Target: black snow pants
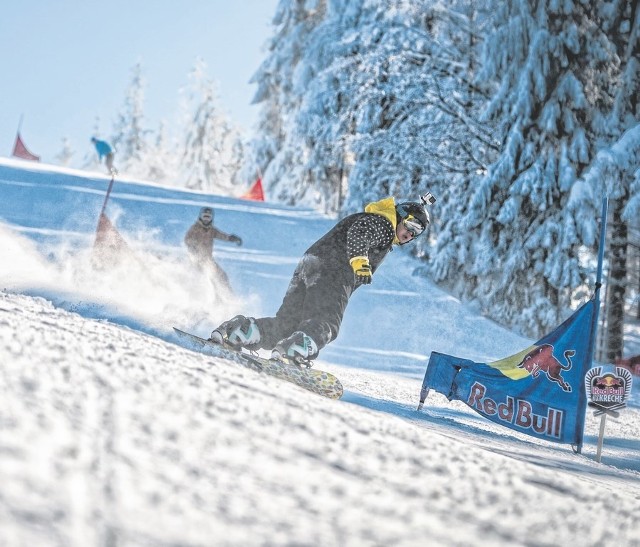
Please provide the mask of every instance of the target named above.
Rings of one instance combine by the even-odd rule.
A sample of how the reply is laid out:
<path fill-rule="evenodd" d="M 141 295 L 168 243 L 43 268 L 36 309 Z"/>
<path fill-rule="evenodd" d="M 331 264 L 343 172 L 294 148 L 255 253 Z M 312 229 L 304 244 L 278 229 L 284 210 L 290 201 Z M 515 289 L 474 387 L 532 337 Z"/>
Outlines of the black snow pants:
<path fill-rule="evenodd" d="M 315 255 L 305 254 L 297 266 L 282 303 L 275 317 L 260 318 L 255 320 L 262 337 L 260 344 L 263 349 L 271 349 L 281 340 L 298 331 L 302 331 L 313 339 L 319 350 L 333 340 L 337 336 L 348 301 L 355 287 L 354 275 L 348 263 L 344 266 L 322 261 Z"/>

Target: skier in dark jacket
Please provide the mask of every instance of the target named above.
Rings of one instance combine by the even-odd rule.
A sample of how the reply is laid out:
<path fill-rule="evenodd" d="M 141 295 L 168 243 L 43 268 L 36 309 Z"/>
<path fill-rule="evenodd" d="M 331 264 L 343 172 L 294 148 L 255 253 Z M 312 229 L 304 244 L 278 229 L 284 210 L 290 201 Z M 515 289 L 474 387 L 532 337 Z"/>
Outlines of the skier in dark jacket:
<path fill-rule="evenodd" d="M 210 207 L 203 207 L 200 211 L 197 221 L 190 227 L 185 236 L 184 241 L 192 261 L 206 271 L 208 270 L 215 279 L 221 281 L 230 292 L 232 290 L 226 273 L 217 263 L 213 257 L 213 247 L 214 239 L 218 239 L 236 244 L 242 246 L 242 240 L 239 236 L 232 234 L 228 234 L 216 228 L 213 224 L 213 209 Z"/>
<path fill-rule="evenodd" d="M 320 349 L 336 338 L 349 299 L 354 290 L 364 284 L 370 284 L 374 273 L 395 244 L 402 245 L 411 241 L 422 233 L 429 224 L 429 216 L 423 203 L 407 202 L 396 205 L 394 198 L 390 197 L 368 205 L 363 213 L 357 213 L 346 217 L 305 252 L 295 271 L 282 303 L 275 317 L 255 318 L 239 315 L 223 323 L 212 332 L 211 339 L 218 343 L 226 342 L 238 348 L 243 347 L 249 350 L 272 349 L 272 357 L 307 364 L 318 355 Z M 425 199 L 433 199 L 430 193 Z"/>

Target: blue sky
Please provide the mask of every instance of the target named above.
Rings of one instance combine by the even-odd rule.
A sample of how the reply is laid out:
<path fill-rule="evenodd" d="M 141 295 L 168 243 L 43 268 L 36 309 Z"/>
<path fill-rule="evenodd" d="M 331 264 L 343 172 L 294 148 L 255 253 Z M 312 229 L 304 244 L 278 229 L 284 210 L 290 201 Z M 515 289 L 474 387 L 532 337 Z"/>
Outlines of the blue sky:
<path fill-rule="evenodd" d="M 179 88 L 187 84 L 187 75 L 198 56 L 206 61 L 209 76 L 219 83 L 221 103 L 234 121 L 247 129 L 252 129 L 259 108 L 249 105 L 256 88 L 248 82 L 266 55 L 265 44 L 272 33 L 271 22 L 279 0 L 113 0 L 109 2 L 92 0 L 33 0 L 29 2 L 4 2 L 0 18 L 0 71 L 3 83 L 0 87 L 0 156 L 10 156 L 20 115 L 24 115 L 22 134 L 28 148 L 50 163 L 62 147 L 62 137 L 68 137 L 75 152 L 74 162 L 93 151 L 90 141 L 98 116 L 102 135 L 109 135 L 130 83 L 132 67 L 140 60 L 146 81 L 145 112 L 149 128 L 156 129 L 161 118 L 173 124 L 177 113 Z"/>

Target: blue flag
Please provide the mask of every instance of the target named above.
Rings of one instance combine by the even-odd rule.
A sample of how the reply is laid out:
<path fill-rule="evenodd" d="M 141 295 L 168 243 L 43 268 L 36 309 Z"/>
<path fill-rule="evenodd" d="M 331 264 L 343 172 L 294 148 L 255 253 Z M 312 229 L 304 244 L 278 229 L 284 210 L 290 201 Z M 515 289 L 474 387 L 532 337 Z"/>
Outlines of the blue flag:
<path fill-rule="evenodd" d="M 574 314 L 555 330 L 541 339 L 532 346 L 512 356 L 490 363 L 480 363 L 435 352 L 431 354 L 422 386 L 421 405 L 429 389 L 433 389 L 447 396 L 449 400 L 461 400 L 477 412 L 492 421 L 521 432 L 550 441 L 581 445 L 583 432 L 586 401 L 584 378 L 591 365 L 593 323 L 597 318 L 594 298 L 579 308 Z"/>

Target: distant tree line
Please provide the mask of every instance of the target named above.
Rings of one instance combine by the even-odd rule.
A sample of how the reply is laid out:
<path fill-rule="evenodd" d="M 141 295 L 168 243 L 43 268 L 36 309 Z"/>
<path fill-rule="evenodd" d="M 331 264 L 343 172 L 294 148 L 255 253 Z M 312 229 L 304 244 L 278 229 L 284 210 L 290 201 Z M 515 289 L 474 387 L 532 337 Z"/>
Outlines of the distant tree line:
<path fill-rule="evenodd" d="M 138 62 L 134 67 L 121 109 L 118 113 L 111 131 L 107 132 L 101 130 L 101 121 L 97 119 L 94 134 L 110 142 L 116 149 L 116 165 L 120 173 L 164 184 L 208 192 L 228 194 L 233 193 L 235 188 L 246 186 L 246 182 L 239 179 L 244 156 L 244 147 L 241 133 L 223 111 L 218 97 L 215 83 L 207 76 L 205 62 L 198 60 L 188 76 L 188 83 L 180 92 L 178 121 L 172 129 L 164 120 L 155 131 L 148 127 L 144 109 L 146 85 L 142 65 Z M 74 154 L 68 139 L 63 139 L 63 148 L 56 158 L 62 165 L 69 165 Z M 82 168 L 99 169 L 97 156 L 92 150 L 85 155 Z"/>

